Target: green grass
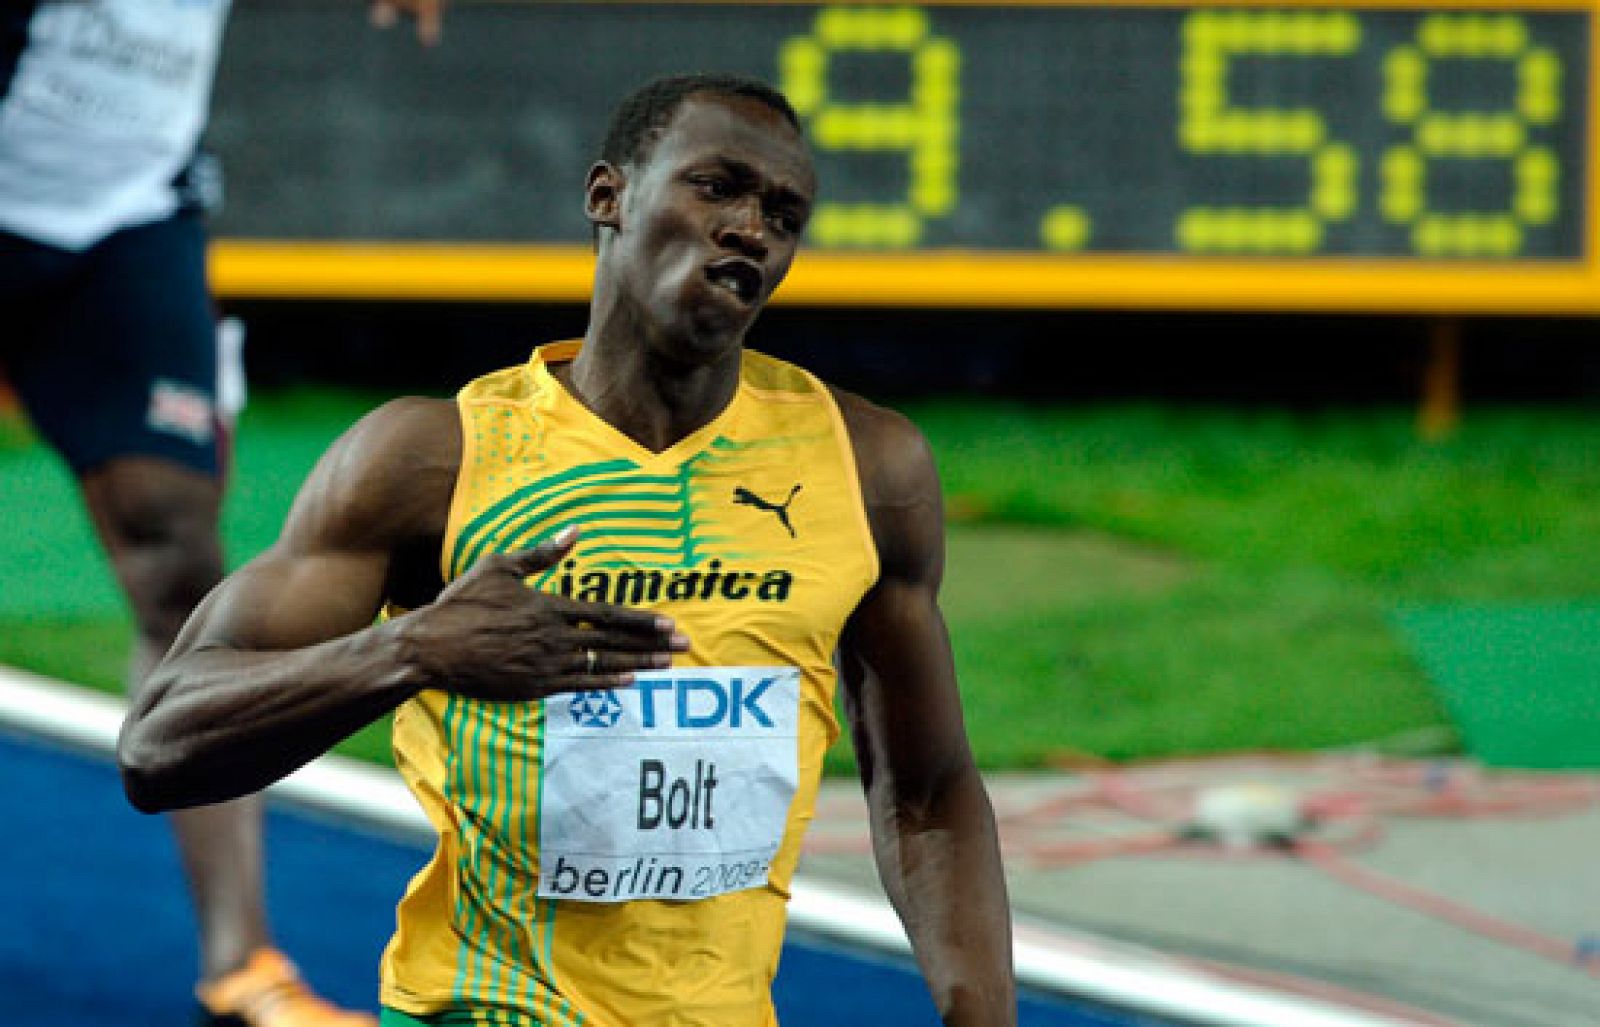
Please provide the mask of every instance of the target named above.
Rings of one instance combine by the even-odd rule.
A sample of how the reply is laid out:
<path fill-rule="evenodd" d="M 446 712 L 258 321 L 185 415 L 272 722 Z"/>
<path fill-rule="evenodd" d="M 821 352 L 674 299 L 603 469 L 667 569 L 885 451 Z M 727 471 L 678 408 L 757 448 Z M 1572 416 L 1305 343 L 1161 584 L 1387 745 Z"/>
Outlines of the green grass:
<path fill-rule="evenodd" d="M 1389 622 L 1394 607 L 1415 602 L 1551 600 L 1600 596 L 1600 415 L 1558 410 L 1473 410 L 1459 435 L 1443 445 L 1418 441 L 1409 411 L 1295 413 L 1146 408 L 1051 410 L 1008 404 L 928 404 L 911 409 L 939 454 L 952 511 L 975 523 L 1022 523 L 1097 531 L 1189 561 L 1193 575 L 1158 594 L 1080 604 L 1062 594 L 1031 597 L 1025 612 L 952 615 L 977 749 L 1023 766 L 1074 752 L 1123 759 L 1257 747 L 1301 749 L 1404 736 L 1450 739 L 1443 709 Z"/>
<path fill-rule="evenodd" d="M 973 744 L 988 767 L 1027 767 L 1088 757 L 1126 759 L 1243 749 L 1328 747 L 1409 735 L 1448 745 L 1452 734 L 1432 689 L 1391 625 L 1391 610 L 1411 603 L 1580 599 L 1600 595 L 1600 413 L 1548 410 L 1470 410 L 1463 432 L 1444 445 L 1417 441 L 1408 410 L 1300 413 L 1127 407 L 1051 408 L 974 401 L 908 407 L 938 454 L 952 516 L 944 606 L 951 626 Z M 0 659 L 107 688 L 119 680 L 128 629 L 65 476 L 41 450 L 11 428 L 0 432 L 0 492 L 17 543 L 0 562 Z M 325 445 L 378 397 L 300 390 L 256 397 L 240 432 L 239 466 L 225 522 L 234 563 L 269 543 L 300 478 Z M 380 730 L 353 739 L 351 751 L 372 758 L 387 750 Z M 829 764 L 839 771 L 851 762 L 842 747 Z"/>
<path fill-rule="evenodd" d="M 1303 414 L 1127 408 L 1066 411 L 1003 405 L 932 404 L 911 411 L 933 441 L 955 509 L 981 520 L 1093 527 L 1180 550 L 1190 556 L 1253 572 L 1303 567 L 1322 569 L 1383 590 L 1441 598 L 1567 595 L 1600 587 L 1600 554 L 1592 543 L 1600 529 L 1600 416 L 1580 411 L 1491 410 L 1471 412 L 1458 437 L 1442 445 L 1417 440 L 1409 411 Z"/>

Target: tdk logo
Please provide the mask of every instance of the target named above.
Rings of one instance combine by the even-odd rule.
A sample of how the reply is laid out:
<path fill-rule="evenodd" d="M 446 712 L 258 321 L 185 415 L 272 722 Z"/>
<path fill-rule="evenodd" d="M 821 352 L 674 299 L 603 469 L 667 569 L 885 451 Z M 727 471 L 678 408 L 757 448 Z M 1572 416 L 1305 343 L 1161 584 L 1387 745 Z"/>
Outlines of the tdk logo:
<path fill-rule="evenodd" d="M 662 719 L 671 718 L 678 729 L 705 729 L 725 726 L 736 729 L 744 726 L 772 728 L 773 722 L 759 704 L 775 679 L 771 677 L 750 681 L 735 677 L 724 682 L 713 679 L 682 677 L 671 679 L 642 679 L 635 684 L 640 698 L 641 726 L 646 729 L 658 727 Z"/>
<path fill-rule="evenodd" d="M 641 677 L 629 691 L 639 697 L 640 727 L 646 730 L 674 726 L 680 730 L 700 730 L 716 728 L 774 728 L 774 723 L 762 706 L 762 700 L 777 678 L 767 677 L 751 681 L 736 677 L 723 681 L 707 678 L 683 677 L 669 678 Z M 624 707 L 613 690 L 588 690 L 574 694 L 569 704 L 569 712 L 575 725 L 582 728 L 612 728 L 620 721 Z"/>
<path fill-rule="evenodd" d="M 620 702 L 610 690 L 586 690 L 575 694 L 570 702 L 569 709 L 574 723 L 581 727 L 610 728 L 616 724 L 622 713 L 622 706 Z"/>
<path fill-rule="evenodd" d="M 725 725 L 735 729 L 747 724 L 770 728 L 774 724 L 758 704 L 775 679 L 769 677 L 750 684 L 739 678 L 731 678 L 726 685 L 714 679 L 680 678 L 669 680 L 642 680 L 636 685 L 640 693 L 642 726 L 647 729 L 657 726 L 657 695 L 665 691 L 673 696 L 672 709 L 676 717 L 676 726 L 681 729 L 704 729 Z"/>

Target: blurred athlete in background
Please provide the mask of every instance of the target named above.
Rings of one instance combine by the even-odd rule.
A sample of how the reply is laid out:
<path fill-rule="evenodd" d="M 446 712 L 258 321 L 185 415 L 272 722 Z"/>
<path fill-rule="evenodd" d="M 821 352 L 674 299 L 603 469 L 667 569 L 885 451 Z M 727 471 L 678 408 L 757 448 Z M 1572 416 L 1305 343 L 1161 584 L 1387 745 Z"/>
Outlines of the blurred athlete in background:
<path fill-rule="evenodd" d="M 135 618 L 137 635 L 128 679 L 134 695 L 199 599 L 218 581 L 223 565 L 218 523 L 231 413 L 218 397 L 224 378 L 241 383 L 237 351 L 219 360 L 219 334 L 206 280 L 203 211 L 220 186 L 215 169 L 199 153 L 229 0 L 7 0 L 0 12 L 0 365 L 37 429 L 70 466 Z M 199 921 L 202 1022 L 259 1027 L 371 1024 L 371 1017 L 337 1011 L 308 992 L 289 962 L 272 947 L 263 904 L 260 801 L 254 797 L 176 813 L 172 818 Z M 439 37 L 440 0 L 384 0 L 370 8 L 376 25 L 392 24 L 403 12 L 413 14 L 425 43 Z"/>
<path fill-rule="evenodd" d="M 179 808 L 259 790 L 391 709 L 397 763 L 440 835 L 435 857 L 408 887 L 382 968 L 383 1024 L 769 1026 L 789 889 L 836 724 L 832 697 L 841 687 L 867 797 L 879 870 L 945 1024 L 998 1027 L 1016 1023 L 1009 912 L 992 810 L 967 742 L 939 594 L 944 548 L 941 492 L 927 443 L 908 420 L 744 347 L 745 334 L 789 270 L 815 197 L 815 170 L 791 105 L 766 84 L 729 76 L 689 76 L 649 84 L 618 107 L 583 198 L 599 244 L 589 326 L 582 340 L 539 347 L 527 363 L 477 379 L 451 401 L 409 398 L 380 407 L 333 445 L 300 491 L 278 542 L 207 596 L 131 710 L 118 745 L 128 796 L 143 810 Z"/>

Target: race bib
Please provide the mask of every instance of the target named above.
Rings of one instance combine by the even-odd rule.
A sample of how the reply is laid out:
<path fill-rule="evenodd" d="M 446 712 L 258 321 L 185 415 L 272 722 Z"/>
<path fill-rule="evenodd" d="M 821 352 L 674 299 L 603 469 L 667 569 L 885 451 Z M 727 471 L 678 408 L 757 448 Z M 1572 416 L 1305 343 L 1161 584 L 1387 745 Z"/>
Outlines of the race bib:
<path fill-rule="evenodd" d="M 641 672 L 632 688 L 589 691 L 547 700 L 539 832 L 539 897 L 596 902 L 647 899 L 696 900 L 763 885 L 784 833 L 797 783 L 799 670 L 792 667 L 723 667 Z"/>

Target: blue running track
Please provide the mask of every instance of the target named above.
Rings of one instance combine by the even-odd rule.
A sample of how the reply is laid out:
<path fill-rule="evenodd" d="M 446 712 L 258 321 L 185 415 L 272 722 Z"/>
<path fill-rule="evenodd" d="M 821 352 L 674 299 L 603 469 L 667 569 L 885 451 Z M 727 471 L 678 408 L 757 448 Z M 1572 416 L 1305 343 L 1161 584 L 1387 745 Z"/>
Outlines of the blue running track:
<path fill-rule="evenodd" d="M 176 1027 L 190 1022 L 196 961 L 191 920 L 174 844 L 160 819 L 140 815 L 125 804 L 114 770 L 103 757 L 87 756 L 7 732 L 0 737 L 0 1023 L 17 1027 Z M 393 925 L 394 902 L 426 855 L 420 847 L 282 807 L 268 814 L 269 902 L 278 939 L 320 991 L 344 1005 L 375 1009 L 376 962 Z M 784 1027 L 895 1027 L 938 1023 L 919 978 L 909 963 L 793 936 L 786 946 L 775 994 Z M 1074 1004 L 1049 996 L 1025 995 L 1021 1022 L 1030 1027 L 1156 1027 L 1160 1021 Z"/>

